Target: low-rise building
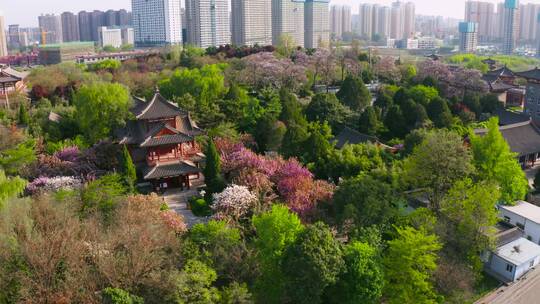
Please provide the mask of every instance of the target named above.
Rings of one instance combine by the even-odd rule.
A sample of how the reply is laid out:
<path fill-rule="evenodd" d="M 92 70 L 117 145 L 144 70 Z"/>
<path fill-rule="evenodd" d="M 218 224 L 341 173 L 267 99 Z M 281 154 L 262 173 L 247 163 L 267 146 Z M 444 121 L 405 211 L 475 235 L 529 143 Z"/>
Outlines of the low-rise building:
<path fill-rule="evenodd" d="M 68 43 L 56 44 L 43 45 L 39 47 L 39 60 L 41 64 L 46 65 L 51 65 L 56 64 L 67 61 L 75 61 L 78 56 L 88 55 L 95 54 L 95 49 L 94 42 L 72 42 Z"/>
<path fill-rule="evenodd" d="M 500 216 L 505 222 L 518 227 L 523 230 L 526 238 L 536 244 L 540 244 L 540 207 L 537 206 L 524 201 L 519 201 L 513 206 L 501 205 L 499 208 Z"/>
<path fill-rule="evenodd" d="M 534 267 L 537 266 L 540 261 L 540 246 L 522 237 L 499 247 L 492 253 L 487 266 L 490 271 L 507 282 L 513 282 L 517 280 Z"/>

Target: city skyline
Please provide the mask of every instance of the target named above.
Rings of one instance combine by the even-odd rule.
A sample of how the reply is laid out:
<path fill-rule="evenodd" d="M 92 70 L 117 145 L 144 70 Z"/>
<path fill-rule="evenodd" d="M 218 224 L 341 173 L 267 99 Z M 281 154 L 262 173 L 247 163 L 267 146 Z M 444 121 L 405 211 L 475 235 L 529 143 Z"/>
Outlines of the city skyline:
<path fill-rule="evenodd" d="M 59 14 L 65 11 L 70 11 L 76 13 L 83 10 L 91 11 L 93 10 L 124 9 L 131 10 L 131 0 L 117 0 L 113 1 L 101 0 L 95 0 L 91 2 L 76 2 L 68 0 L 50 0 L 46 1 L 30 0 L 20 0 L 18 1 L 13 1 L 0 7 L 0 12 L 3 12 L 6 20 L 6 24 L 18 24 L 22 27 L 38 27 L 37 17 L 42 14 L 52 13 Z M 417 15 L 429 15 L 449 17 L 463 19 L 466 0 L 453 1 L 431 0 L 411 0 L 416 6 Z M 383 5 L 389 5 L 395 0 L 368 0 L 364 1 L 356 0 L 331 0 L 330 5 L 348 5 L 352 7 L 353 14 L 357 14 L 360 3 L 375 3 Z M 531 0 L 527 1 L 521 1 L 522 4 L 531 3 L 540 4 L 540 0 Z M 497 3 L 502 2 L 502 0 L 485 0 L 488 2 Z M 433 4 L 437 1 L 437 5 Z"/>

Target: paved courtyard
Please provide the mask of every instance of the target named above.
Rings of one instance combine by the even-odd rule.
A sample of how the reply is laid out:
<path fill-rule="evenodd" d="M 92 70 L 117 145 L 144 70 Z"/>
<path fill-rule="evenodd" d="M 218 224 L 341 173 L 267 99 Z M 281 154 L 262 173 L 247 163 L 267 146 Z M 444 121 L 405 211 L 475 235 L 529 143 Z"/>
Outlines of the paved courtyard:
<path fill-rule="evenodd" d="M 540 269 L 537 267 L 528 273 L 517 282 L 509 286 L 503 286 L 492 292 L 476 302 L 474 304 L 525 304 L 540 303 Z"/>
<path fill-rule="evenodd" d="M 170 209 L 182 215 L 184 218 L 186 225 L 190 228 L 196 224 L 200 223 L 204 223 L 208 221 L 208 218 L 204 217 L 196 217 L 188 207 L 188 199 L 193 196 L 198 194 L 196 189 L 192 188 L 191 190 L 182 191 L 179 189 L 172 189 L 165 192 L 162 196 L 164 200 L 168 205 Z"/>

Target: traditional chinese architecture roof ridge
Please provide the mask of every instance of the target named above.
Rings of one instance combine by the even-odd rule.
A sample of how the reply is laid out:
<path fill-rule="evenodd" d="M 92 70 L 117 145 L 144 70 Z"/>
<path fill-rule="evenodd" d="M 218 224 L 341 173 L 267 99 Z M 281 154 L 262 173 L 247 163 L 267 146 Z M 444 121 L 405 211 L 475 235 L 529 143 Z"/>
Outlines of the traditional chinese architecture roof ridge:
<path fill-rule="evenodd" d="M 534 68 L 534 69 L 527 71 L 515 73 L 520 77 L 522 77 L 528 79 L 536 80 L 540 80 L 540 69 L 537 67 Z"/>
<path fill-rule="evenodd" d="M 495 115 L 499 117 L 499 125 L 503 126 L 515 124 L 529 122 L 530 118 L 527 114 L 521 113 L 512 112 L 507 110 L 503 108 L 500 108 L 495 111 Z"/>
<path fill-rule="evenodd" d="M 515 77 L 515 74 L 517 73 L 514 72 L 505 65 L 505 66 L 498 69 L 492 70 L 487 72 L 488 75 L 494 75 L 500 77 Z"/>
<path fill-rule="evenodd" d="M 189 142 L 193 141 L 195 139 L 193 137 L 185 135 L 185 134 L 178 133 L 178 134 L 171 135 L 167 135 L 156 137 L 148 137 L 144 142 L 139 145 L 142 147 L 152 147 L 165 145 L 178 144 Z"/>
<path fill-rule="evenodd" d="M 179 131 L 190 136 L 196 136 L 201 135 L 205 132 L 200 128 L 199 128 L 193 119 L 192 119 L 190 114 L 188 113 L 185 118 L 181 120 L 180 126 L 178 128 Z"/>
<path fill-rule="evenodd" d="M 140 99 L 134 99 L 136 103 L 132 110 L 133 114 L 135 115 L 138 120 L 149 120 L 165 118 L 169 117 L 184 116 L 188 113 L 178 107 L 178 106 L 166 100 L 158 91 L 154 96 L 150 102 L 142 103 Z"/>
<path fill-rule="evenodd" d="M 504 92 L 511 89 L 515 88 L 517 86 L 511 85 L 498 78 L 493 81 L 487 81 L 491 92 Z"/>
<path fill-rule="evenodd" d="M 487 58 L 487 59 L 482 60 L 482 64 L 483 63 L 490 65 L 493 65 L 497 63 L 497 61 L 495 61 L 495 60 L 491 58 Z"/>
<path fill-rule="evenodd" d="M 180 161 L 178 162 L 162 164 L 159 164 L 151 168 L 145 173 L 144 178 L 146 180 L 158 179 L 188 174 L 194 174 L 202 172 L 195 164 L 189 161 Z"/>
<path fill-rule="evenodd" d="M 336 141 L 336 148 L 341 149 L 347 144 L 357 144 L 370 142 L 375 143 L 379 142 L 378 138 L 369 135 L 363 134 L 359 132 L 348 127 L 345 127 L 338 135 L 335 139 Z"/>
<path fill-rule="evenodd" d="M 6 66 L 0 66 L 0 77 L 11 77 L 17 80 L 18 81 L 25 79 L 27 77 L 29 73 L 27 72 L 20 72 L 10 67 Z"/>
<path fill-rule="evenodd" d="M 512 151 L 519 154 L 519 156 L 523 156 L 531 154 L 540 152 L 540 131 L 529 121 L 525 121 L 527 122 L 518 123 L 505 126 L 499 128 L 503 136 L 509 145 Z M 479 135 L 487 134 L 487 129 L 478 129 L 474 132 Z"/>

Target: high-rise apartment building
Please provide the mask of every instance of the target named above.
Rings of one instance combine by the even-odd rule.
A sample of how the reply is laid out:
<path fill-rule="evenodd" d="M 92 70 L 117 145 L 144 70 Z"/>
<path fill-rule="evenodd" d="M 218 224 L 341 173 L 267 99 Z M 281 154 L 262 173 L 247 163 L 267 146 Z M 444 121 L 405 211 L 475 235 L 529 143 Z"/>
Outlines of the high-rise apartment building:
<path fill-rule="evenodd" d="M 79 36 L 81 41 L 93 41 L 92 32 L 92 30 L 91 13 L 84 11 L 82 11 L 78 13 L 79 30 Z"/>
<path fill-rule="evenodd" d="M 390 36 L 391 18 L 391 8 L 384 6 L 374 5 L 373 10 L 373 35 L 377 35 L 381 38 L 387 38 Z"/>
<path fill-rule="evenodd" d="M 414 38 L 415 34 L 415 7 L 414 3 L 410 2 L 408 2 L 404 4 L 403 9 L 404 10 L 403 15 L 404 20 L 403 23 L 404 28 L 403 33 L 403 38 L 406 39 Z"/>
<path fill-rule="evenodd" d="M 20 29 L 18 24 L 13 24 L 15 25 L 9 25 L 8 28 L 8 34 L 7 41 L 10 49 L 11 48 L 19 48 L 21 45 L 21 34 Z"/>
<path fill-rule="evenodd" d="M 131 21 L 132 15 L 131 17 L 131 12 L 126 11 L 125 9 L 122 9 L 116 12 L 117 16 L 117 22 L 115 25 L 123 27 L 132 25 L 132 19 Z"/>
<path fill-rule="evenodd" d="M 540 11 L 540 4 L 528 3 L 524 5 L 520 5 L 519 12 L 520 25 L 519 28 L 520 30 L 519 39 L 528 42 L 535 42 L 538 37 L 537 18 Z"/>
<path fill-rule="evenodd" d="M 342 39 L 343 33 L 348 33 L 353 31 L 352 24 L 352 12 L 350 6 L 333 5 L 330 9 L 330 16 L 329 14 L 330 22 L 330 31 L 332 36 L 338 39 Z M 359 31 L 356 28 L 355 31 Z M 357 27 L 359 26 L 357 23 Z"/>
<path fill-rule="evenodd" d="M 6 56 L 8 55 L 7 42 L 6 36 L 5 33 L 5 21 L 4 16 L 3 16 L 0 11 L 0 57 Z"/>
<path fill-rule="evenodd" d="M 358 34 L 365 39 L 371 39 L 373 35 L 374 13 L 372 4 L 361 4 L 359 8 L 359 23 Z"/>
<path fill-rule="evenodd" d="M 495 5 L 489 2 L 475 1 L 467 1 L 465 7 L 465 21 L 468 22 L 478 23 L 478 40 L 482 42 L 486 42 L 492 39 L 493 35 L 493 31 L 492 27 L 495 22 L 496 17 L 495 10 Z"/>
<path fill-rule="evenodd" d="M 478 41 L 478 24 L 473 22 L 459 22 L 460 42 L 460 51 L 466 53 L 471 53 L 475 52 L 477 47 Z"/>
<path fill-rule="evenodd" d="M 65 12 L 61 14 L 62 29 L 62 33 L 63 41 L 66 42 L 80 41 L 80 36 L 78 16 L 70 12 Z"/>
<path fill-rule="evenodd" d="M 329 8 L 329 0 L 306 0 L 305 7 L 305 33 L 304 44 L 306 48 L 310 48 L 329 47 L 330 35 Z"/>
<path fill-rule="evenodd" d="M 399 2 L 392 3 L 391 11 L 391 19 L 390 38 L 395 39 L 403 39 L 404 35 L 405 18 L 404 13 L 404 8 L 403 3 Z"/>
<path fill-rule="evenodd" d="M 343 6 L 342 9 L 342 27 L 343 33 L 351 33 L 352 31 L 352 11 L 350 6 Z"/>
<path fill-rule="evenodd" d="M 62 32 L 63 34 L 61 20 L 60 16 L 52 14 L 45 14 L 47 15 L 42 15 L 38 17 L 39 26 L 42 32 L 42 39 L 41 44 L 49 44 L 62 43 L 63 41 Z"/>
<path fill-rule="evenodd" d="M 98 10 L 94 10 L 94 11 L 90 13 L 91 24 L 92 40 L 93 41 L 99 41 L 99 28 L 103 26 L 105 26 L 105 22 L 104 18 L 105 14 L 104 12 Z"/>
<path fill-rule="evenodd" d="M 231 40 L 229 17 L 228 0 L 186 0 L 187 35 L 188 43 L 199 47 L 206 48 L 212 46 L 217 46 L 229 44 Z"/>
<path fill-rule="evenodd" d="M 502 52 L 505 54 L 512 54 L 515 48 L 519 32 L 519 0 L 505 0 L 503 15 L 503 43 Z"/>
<path fill-rule="evenodd" d="M 231 5 L 231 14 L 232 43 L 239 46 L 245 45 L 252 46 L 256 44 L 261 45 L 272 45 L 272 0 L 253 0 L 249 1 L 241 0 L 232 0 Z"/>
<path fill-rule="evenodd" d="M 272 0 L 272 41 L 274 45 L 278 45 L 281 39 L 284 35 L 289 36 L 293 39 L 295 44 L 304 47 L 304 2 L 296 0 Z"/>
<path fill-rule="evenodd" d="M 336 38 L 341 39 L 343 32 L 343 24 L 342 11 L 341 6 L 333 5 L 330 9 L 330 29 L 332 36 Z"/>
<path fill-rule="evenodd" d="M 117 11 L 113 10 L 106 10 L 108 11 L 104 12 L 103 19 L 104 26 L 114 26 L 118 25 L 118 18 Z"/>
<path fill-rule="evenodd" d="M 132 16 L 135 38 L 135 44 L 139 46 L 150 46 L 170 44 L 182 44 L 181 23 L 181 9 L 180 0 L 132 0 Z"/>

